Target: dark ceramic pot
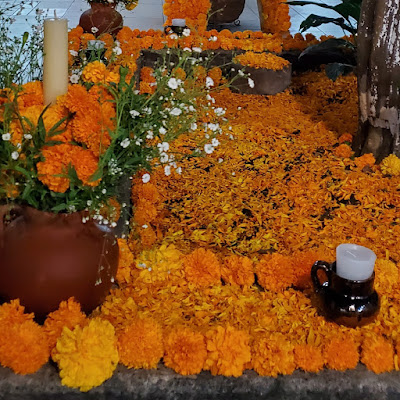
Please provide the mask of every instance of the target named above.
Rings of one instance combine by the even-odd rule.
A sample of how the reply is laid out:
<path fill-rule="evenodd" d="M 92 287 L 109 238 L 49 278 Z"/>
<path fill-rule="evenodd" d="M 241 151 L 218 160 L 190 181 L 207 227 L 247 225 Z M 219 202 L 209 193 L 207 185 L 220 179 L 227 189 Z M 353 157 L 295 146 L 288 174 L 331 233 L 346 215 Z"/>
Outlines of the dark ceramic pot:
<path fill-rule="evenodd" d="M 214 24 L 223 24 L 230 23 L 235 21 L 239 18 L 243 11 L 245 6 L 245 0 L 211 0 L 211 7 L 210 14 L 209 23 Z"/>
<path fill-rule="evenodd" d="M 28 312 L 34 312 L 38 319 L 45 317 L 48 313 L 58 308 L 60 302 L 73 296 L 81 305 L 83 310 L 88 313 L 101 304 L 109 292 L 117 272 L 119 251 L 117 240 L 110 230 L 104 231 L 91 220 L 82 224 L 82 213 L 64 214 L 54 214 L 39 211 L 29 207 L 16 207 L 0 206 L 0 298 L 4 301 L 19 298 Z"/>
<path fill-rule="evenodd" d="M 374 289 L 374 273 L 369 279 L 361 281 L 350 280 L 343 278 L 336 274 L 336 263 L 330 264 L 323 261 L 317 261 L 312 268 L 311 275 L 314 287 L 318 297 L 318 307 L 320 312 L 327 318 L 339 324 L 354 327 L 361 326 L 373 322 L 380 308 L 380 301 L 377 293 Z M 326 281 L 321 283 L 318 276 L 318 270 L 324 271 L 327 277 Z"/>
<path fill-rule="evenodd" d="M 116 10 L 114 5 L 110 5 L 97 3 L 91 3 L 91 8 L 83 13 L 80 18 L 79 25 L 83 28 L 84 32 L 89 33 L 93 33 L 96 37 L 104 33 L 109 33 L 115 36 L 122 29 L 123 25 L 123 19 L 121 14 Z M 91 28 L 95 28 L 94 30 Z"/>

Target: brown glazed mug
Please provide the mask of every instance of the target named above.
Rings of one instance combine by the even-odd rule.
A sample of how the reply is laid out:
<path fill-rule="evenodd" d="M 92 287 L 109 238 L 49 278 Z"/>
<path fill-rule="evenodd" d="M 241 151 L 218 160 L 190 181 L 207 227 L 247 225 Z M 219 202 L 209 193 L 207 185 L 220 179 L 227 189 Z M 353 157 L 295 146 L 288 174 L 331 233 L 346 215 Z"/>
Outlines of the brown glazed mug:
<path fill-rule="evenodd" d="M 318 296 L 318 307 L 322 314 L 328 319 L 340 324 L 352 327 L 361 326 L 372 322 L 375 318 L 379 310 L 380 304 L 379 298 L 377 293 L 374 289 L 374 273 L 368 280 L 357 281 L 345 279 L 336 274 L 336 262 L 331 264 L 324 261 L 317 261 L 313 266 L 311 272 L 311 276 L 315 290 Z M 321 270 L 325 272 L 327 279 L 325 282 L 321 283 L 317 272 Z"/>

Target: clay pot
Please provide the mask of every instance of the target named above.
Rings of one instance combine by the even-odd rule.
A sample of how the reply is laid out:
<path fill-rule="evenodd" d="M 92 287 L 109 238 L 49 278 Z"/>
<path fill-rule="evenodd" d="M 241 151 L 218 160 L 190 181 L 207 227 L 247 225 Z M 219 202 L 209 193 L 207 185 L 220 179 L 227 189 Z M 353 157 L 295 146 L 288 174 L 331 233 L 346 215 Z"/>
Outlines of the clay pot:
<path fill-rule="evenodd" d="M 224 24 L 233 22 L 238 20 L 244 9 L 245 4 L 245 0 L 211 0 L 211 9 L 210 14 L 209 23 L 214 24 Z"/>
<path fill-rule="evenodd" d="M 73 296 L 81 305 L 84 312 L 89 313 L 103 301 L 109 292 L 117 272 L 119 251 L 117 240 L 110 230 L 106 231 L 100 229 L 92 220 L 82 224 L 82 213 L 64 214 L 55 214 L 43 212 L 29 207 L 18 207 L 0 206 L 0 297 L 6 301 L 19 298 L 28 312 L 34 312 L 38 319 L 45 317 L 48 313 L 58 308 L 60 302 Z"/>
<path fill-rule="evenodd" d="M 80 18 L 79 24 L 83 29 L 87 33 L 93 33 L 96 37 L 104 33 L 109 33 L 115 36 L 122 29 L 123 25 L 123 19 L 121 14 L 115 9 L 115 5 L 107 4 L 95 3 L 91 3 L 91 8 L 83 13 Z M 94 33 L 92 28 L 96 28 Z"/>

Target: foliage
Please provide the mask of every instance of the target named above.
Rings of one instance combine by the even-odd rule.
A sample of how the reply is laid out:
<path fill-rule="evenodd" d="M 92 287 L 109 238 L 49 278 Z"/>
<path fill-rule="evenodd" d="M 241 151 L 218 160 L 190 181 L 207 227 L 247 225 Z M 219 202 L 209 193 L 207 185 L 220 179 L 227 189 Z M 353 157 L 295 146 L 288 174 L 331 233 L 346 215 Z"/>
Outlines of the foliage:
<path fill-rule="evenodd" d="M 25 32 L 22 37 L 12 36 L 12 26 L 15 20 L 12 15 L 20 13 L 23 9 L 24 5 L 12 4 L 14 3 L 6 2 L 0 6 L 0 88 L 9 87 L 13 84 L 19 84 L 41 78 L 42 73 L 41 69 L 42 47 L 42 29 L 43 19 L 39 11 L 36 14 L 36 24 L 31 27 L 31 33 Z"/>
<path fill-rule="evenodd" d="M 327 76 L 334 81 L 341 75 L 345 75 L 354 71 L 356 63 L 356 46 L 350 39 L 333 39 L 333 38 L 321 43 L 317 44 L 307 49 L 300 55 L 299 60 L 310 64 L 318 65 L 327 64 L 326 69 Z M 358 21 L 360 16 L 360 12 L 362 0 L 342 0 L 338 5 L 331 5 L 324 3 L 319 3 L 312 1 L 300 1 L 294 0 L 287 3 L 296 6 L 314 5 L 334 11 L 341 16 L 334 18 L 310 14 L 300 25 L 301 33 L 312 27 L 317 27 L 326 24 L 332 23 L 342 28 L 344 32 L 352 35 L 352 38 L 356 38 Z"/>
<path fill-rule="evenodd" d="M 78 85 L 72 85 L 67 95 L 59 97 L 56 104 L 45 109 L 41 105 L 24 106 L 29 90 L 40 91 L 40 83 L 34 90 L 25 85 L 4 93 L 2 109 L 3 120 L 0 124 L 0 164 L 1 178 L 0 197 L 3 202 L 12 201 L 18 204 L 27 205 L 46 211 L 58 212 L 91 211 L 100 216 L 104 207 L 110 205 L 110 200 L 118 196 L 122 178 L 131 176 L 138 170 L 150 170 L 153 163 L 164 166 L 166 176 L 179 170 L 178 163 L 182 157 L 190 157 L 207 153 L 212 146 L 205 144 L 221 132 L 217 121 L 220 117 L 211 108 L 211 104 L 206 98 L 213 89 L 205 84 L 196 84 L 197 67 L 207 63 L 201 56 L 175 49 L 166 51 L 154 71 L 149 77 L 153 81 L 142 86 L 134 75 L 128 79 L 129 69 L 121 66 L 116 72 L 110 70 L 98 59 L 82 66 Z M 195 139 L 182 154 L 169 152 L 169 143 L 184 133 L 196 130 L 200 113 L 204 124 Z M 36 118 L 34 112 L 39 108 L 43 110 Z M 61 109 L 64 113 L 63 119 L 57 118 Z"/>

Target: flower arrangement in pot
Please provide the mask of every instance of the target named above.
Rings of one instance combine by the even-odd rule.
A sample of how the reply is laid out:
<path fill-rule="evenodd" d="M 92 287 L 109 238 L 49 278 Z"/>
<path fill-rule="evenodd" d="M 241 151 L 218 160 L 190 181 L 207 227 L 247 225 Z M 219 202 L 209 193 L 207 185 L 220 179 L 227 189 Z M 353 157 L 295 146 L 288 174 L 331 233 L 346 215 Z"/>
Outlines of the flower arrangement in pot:
<path fill-rule="evenodd" d="M 100 35 L 104 33 L 108 33 L 115 35 L 123 28 L 123 16 L 115 9 L 118 4 L 123 4 L 127 10 L 132 11 L 137 5 L 139 0 L 87 0 L 91 8 L 83 13 L 80 18 L 79 25 L 83 28 L 85 32 Z"/>
<path fill-rule="evenodd" d="M 2 204 L 0 211 L 0 297 L 6 300 L 18 298 L 27 309 L 42 317 L 59 306 L 59 302 L 73 296 L 87 313 L 101 303 L 112 286 L 118 265 L 118 243 L 113 232 L 120 214 L 126 215 L 129 205 L 118 203 L 122 180 L 133 176 L 134 172 L 150 170 L 153 164 L 164 164 L 166 175 L 179 173 L 179 158 L 209 152 L 203 146 L 222 131 L 215 122 L 221 114 L 211 111 L 211 104 L 206 97 L 211 89 L 199 84 L 196 75 L 197 67 L 205 61 L 196 55 L 178 50 L 166 50 L 159 64 L 150 75 L 150 81 L 142 85 L 129 69 L 97 59 L 93 49 L 93 57 L 89 57 L 74 70 L 73 83 L 65 95 L 59 96 L 55 104 L 45 107 L 43 103 L 43 90 L 41 82 L 35 81 L 2 90 L 0 114 L 0 200 Z M 197 147 L 193 147 L 193 136 L 185 154 L 171 154 L 168 144 L 182 134 L 189 134 L 195 129 Z M 203 129 L 199 131 L 196 124 L 200 111 Z M 207 130 L 207 123 L 212 123 L 213 130 Z M 142 179 L 150 179 L 146 172 Z"/>

